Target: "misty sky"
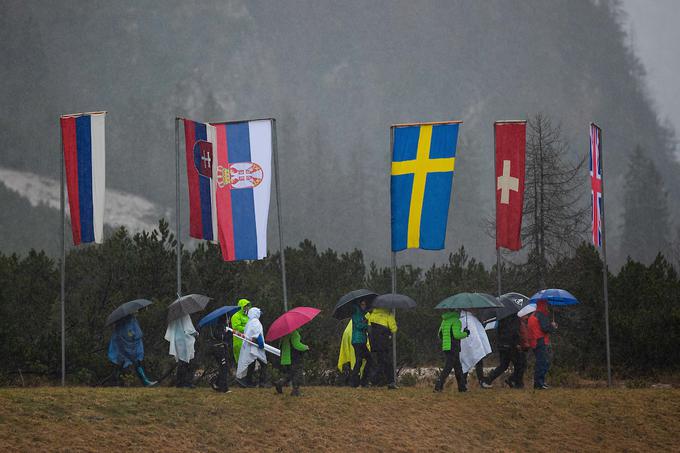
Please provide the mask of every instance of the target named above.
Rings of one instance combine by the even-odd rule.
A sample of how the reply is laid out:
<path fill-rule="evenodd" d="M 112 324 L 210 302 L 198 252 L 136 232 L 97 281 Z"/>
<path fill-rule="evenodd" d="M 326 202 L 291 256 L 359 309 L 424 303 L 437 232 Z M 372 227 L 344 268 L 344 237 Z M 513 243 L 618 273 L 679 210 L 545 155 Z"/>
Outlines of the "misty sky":
<path fill-rule="evenodd" d="M 677 135 L 680 130 L 680 53 L 677 46 L 680 41 L 680 0 L 624 0 L 623 5 L 629 16 L 628 19 L 632 44 L 636 52 L 642 61 L 647 71 L 647 84 L 651 95 L 658 109 L 662 122 L 667 119 L 674 128 Z"/>

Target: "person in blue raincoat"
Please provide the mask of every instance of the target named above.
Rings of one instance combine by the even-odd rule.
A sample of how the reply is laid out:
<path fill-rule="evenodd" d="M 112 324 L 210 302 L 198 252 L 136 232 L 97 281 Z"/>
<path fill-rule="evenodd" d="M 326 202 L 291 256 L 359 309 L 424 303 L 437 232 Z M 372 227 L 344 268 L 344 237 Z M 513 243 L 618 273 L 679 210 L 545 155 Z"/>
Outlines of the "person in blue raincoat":
<path fill-rule="evenodd" d="M 134 365 L 136 373 L 144 386 L 152 386 L 158 383 L 147 378 L 142 363 L 144 357 L 143 334 L 135 315 L 130 315 L 121 319 L 115 323 L 113 333 L 109 343 L 108 354 L 109 360 L 117 366 L 115 374 L 116 380 L 120 385 L 120 372 L 132 365 Z"/>

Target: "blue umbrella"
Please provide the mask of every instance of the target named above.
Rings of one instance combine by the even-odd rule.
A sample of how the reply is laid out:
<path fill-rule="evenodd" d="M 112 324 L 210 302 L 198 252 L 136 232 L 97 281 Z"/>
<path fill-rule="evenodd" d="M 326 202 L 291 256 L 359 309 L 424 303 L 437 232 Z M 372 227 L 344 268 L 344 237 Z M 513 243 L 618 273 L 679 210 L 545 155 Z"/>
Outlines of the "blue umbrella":
<path fill-rule="evenodd" d="M 201 328 L 214 322 L 223 315 L 227 314 L 229 315 L 239 310 L 240 307 L 236 306 L 224 306 L 213 311 L 201 319 L 198 324 L 198 327 Z"/>
<path fill-rule="evenodd" d="M 539 300 L 547 300 L 549 305 L 556 306 L 563 306 L 579 304 L 580 302 L 571 294 L 568 291 L 560 289 L 546 289 L 540 291 L 532 296 L 529 302 L 531 304 L 535 304 Z"/>

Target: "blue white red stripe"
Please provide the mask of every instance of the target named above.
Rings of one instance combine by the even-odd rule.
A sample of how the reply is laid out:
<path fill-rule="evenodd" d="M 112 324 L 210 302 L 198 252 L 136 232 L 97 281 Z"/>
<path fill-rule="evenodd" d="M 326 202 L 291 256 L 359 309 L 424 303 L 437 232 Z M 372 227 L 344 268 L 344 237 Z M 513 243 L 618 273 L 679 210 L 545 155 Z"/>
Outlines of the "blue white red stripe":
<path fill-rule="evenodd" d="M 603 187 L 602 160 L 601 129 L 596 125 L 591 122 L 590 129 L 590 168 L 591 190 L 592 212 L 592 236 L 593 244 L 599 247 L 602 247 L 602 228 L 603 204 L 602 195 L 603 197 Z"/>
<path fill-rule="evenodd" d="M 105 197 L 105 112 L 62 115 L 60 119 L 68 196 L 71 219 L 73 241 L 75 245 L 92 242 L 101 243 L 103 238 L 103 220 Z"/>
<path fill-rule="evenodd" d="M 229 123 L 206 124 L 185 120 L 185 134 L 190 202 L 190 233 L 192 237 L 219 241 L 225 261 L 262 259 L 266 256 L 266 239 L 271 179 L 272 120 L 264 120 Z"/>

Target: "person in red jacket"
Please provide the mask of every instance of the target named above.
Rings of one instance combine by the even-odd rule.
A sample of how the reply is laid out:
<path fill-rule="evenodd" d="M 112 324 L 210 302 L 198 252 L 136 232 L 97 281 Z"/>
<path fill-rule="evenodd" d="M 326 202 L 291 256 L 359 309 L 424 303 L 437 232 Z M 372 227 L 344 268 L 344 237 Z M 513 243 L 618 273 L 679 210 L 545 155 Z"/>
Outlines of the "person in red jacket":
<path fill-rule="evenodd" d="M 540 390 L 549 388 L 545 382 L 545 378 L 550 366 L 549 358 L 550 348 L 550 333 L 554 332 L 557 328 L 557 324 L 549 320 L 548 304 L 547 300 L 539 300 L 536 306 L 536 310 L 529 318 L 528 325 L 530 345 L 533 350 L 535 357 L 534 388 Z"/>

